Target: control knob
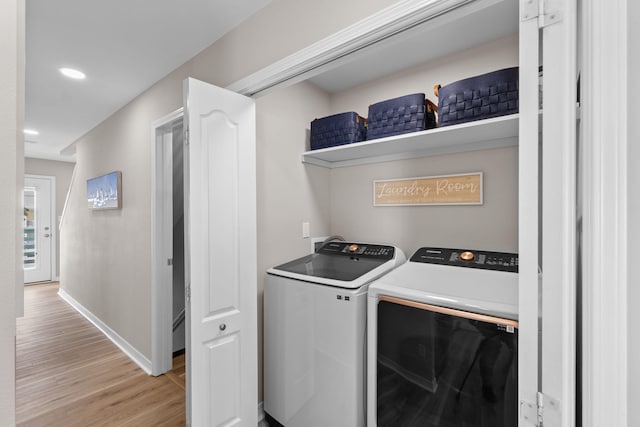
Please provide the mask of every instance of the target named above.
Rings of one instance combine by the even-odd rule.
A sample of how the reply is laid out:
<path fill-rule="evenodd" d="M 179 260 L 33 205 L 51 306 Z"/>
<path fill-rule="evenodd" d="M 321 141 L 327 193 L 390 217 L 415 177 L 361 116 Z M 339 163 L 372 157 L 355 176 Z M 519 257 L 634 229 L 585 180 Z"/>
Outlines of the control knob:
<path fill-rule="evenodd" d="M 462 261 L 467 262 L 473 261 L 473 260 L 475 257 L 474 253 L 470 251 L 463 251 L 459 256 L 459 257 Z"/>

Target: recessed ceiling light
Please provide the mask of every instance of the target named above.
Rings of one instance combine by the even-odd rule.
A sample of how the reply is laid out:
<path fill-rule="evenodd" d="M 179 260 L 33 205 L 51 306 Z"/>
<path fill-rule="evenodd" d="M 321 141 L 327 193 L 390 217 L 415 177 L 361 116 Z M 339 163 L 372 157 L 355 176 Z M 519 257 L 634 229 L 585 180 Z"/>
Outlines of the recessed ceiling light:
<path fill-rule="evenodd" d="M 82 72 L 78 70 L 70 68 L 60 68 L 59 71 L 64 75 L 69 78 L 81 80 L 86 78 L 86 75 Z"/>
<path fill-rule="evenodd" d="M 39 135 L 39 132 L 37 130 L 29 129 L 24 129 L 23 131 L 25 135 L 31 135 L 36 136 L 34 135 Z"/>

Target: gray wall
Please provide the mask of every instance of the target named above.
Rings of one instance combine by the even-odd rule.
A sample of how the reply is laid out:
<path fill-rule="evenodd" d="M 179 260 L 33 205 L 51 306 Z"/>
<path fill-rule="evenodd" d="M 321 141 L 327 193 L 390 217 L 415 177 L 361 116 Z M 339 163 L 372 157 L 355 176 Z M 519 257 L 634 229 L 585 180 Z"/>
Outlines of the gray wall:
<path fill-rule="evenodd" d="M 628 214 L 629 235 L 628 240 L 628 254 L 633 254 L 635 249 L 640 245 L 640 225 L 635 219 L 640 218 L 640 199 L 637 192 L 637 185 L 640 181 L 640 147 L 638 143 L 640 139 L 640 124 L 637 118 L 640 117 L 640 108 L 636 98 L 640 91 L 640 82 L 638 78 L 640 74 L 640 53 L 637 47 L 637 43 L 640 39 L 640 29 L 638 25 L 640 21 L 640 6 L 638 2 L 628 1 L 628 52 L 629 56 L 628 81 L 628 112 L 629 124 L 628 145 L 629 149 L 628 164 L 629 177 L 628 198 L 629 207 Z M 640 299 L 640 272 L 630 264 L 628 271 L 627 289 L 628 293 L 628 369 L 629 377 L 628 392 L 629 426 L 640 426 L 640 412 L 633 409 L 640 407 L 640 344 L 640 335 L 638 327 L 640 323 L 640 310 L 636 307 Z"/>
<path fill-rule="evenodd" d="M 264 273 L 268 268 L 308 253 L 311 242 L 301 236 L 303 222 L 310 222 L 311 237 L 338 234 L 352 240 L 387 242 L 397 244 L 409 255 L 417 247 L 426 245 L 459 246 L 517 252 L 517 148 L 508 148 L 333 169 L 301 164 L 300 154 L 307 149 L 309 122 L 315 118 L 338 112 L 355 110 L 366 116 L 369 103 L 433 87 L 432 80 L 445 83 L 466 76 L 453 72 L 461 66 L 469 73 L 479 73 L 517 64 L 517 37 L 510 36 L 461 55 L 454 55 L 441 61 L 428 64 L 337 94 L 331 95 L 306 82 L 275 91 L 257 100 L 258 260 L 259 283 L 258 306 L 261 311 Z M 372 180 L 377 179 L 460 173 L 468 171 L 483 171 L 485 175 L 485 202 L 484 206 L 450 207 L 373 207 L 371 197 Z M 258 348 L 262 348 L 262 331 Z"/>
<path fill-rule="evenodd" d="M 223 87 L 238 80 L 310 45 L 380 10 L 397 2 L 397 0 L 354 0 L 350 1 L 328 0 L 321 1 L 305 0 L 272 0 L 268 5 L 259 11 L 237 28 L 197 56 L 191 62 L 192 67 L 191 76 Z"/>
<path fill-rule="evenodd" d="M 151 204 L 151 156 L 150 151 L 152 122 L 182 106 L 182 82 L 188 75 L 223 87 L 355 22 L 391 4 L 394 0 L 360 0 L 346 3 L 336 0 L 323 1 L 273 0 L 270 4 L 213 45 L 176 70 L 75 142 L 77 169 L 61 231 L 61 287 L 149 359 L 151 355 L 151 232 L 150 226 Z M 83 183 L 88 179 L 115 170 L 123 171 L 123 206 L 121 210 L 92 212 L 87 209 Z M 258 105 L 258 124 L 272 139 L 258 138 L 259 150 L 270 145 L 270 153 L 277 159 L 280 153 L 295 158 L 299 164 L 299 152 L 290 153 L 285 142 L 271 130 L 277 121 L 261 119 L 270 113 Z M 294 201 L 296 197 L 305 197 L 306 188 L 303 184 L 300 193 L 295 193 L 289 201 L 291 209 L 286 215 L 308 218 L 309 204 Z M 308 244 L 300 239 L 300 223 L 294 233 L 278 232 L 278 247 L 291 248 Z M 300 167 L 291 179 L 304 181 L 314 173 Z M 311 218 L 318 230 L 324 234 L 323 220 Z M 279 97 L 259 102 L 278 104 Z M 260 265 L 270 265 L 273 259 L 259 260 Z M 311 113 L 303 119 L 308 122 L 313 118 Z"/>
<path fill-rule="evenodd" d="M 352 239 L 386 241 L 398 244 L 408 253 L 421 244 L 444 244 L 508 250 L 516 249 L 516 149 L 505 149 L 333 170 L 302 164 L 299 156 L 306 148 L 310 120 L 332 113 L 354 109 L 365 113 L 369 103 L 393 96 L 429 89 L 435 80 L 446 83 L 468 75 L 456 74 L 455 69 L 462 66 L 469 74 L 517 64 L 517 37 L 510 37 L 472 51 L 470 60 L 456 55 L 341 94 L 329 95 L 308 82 L 277 90 L 257 100 L 258 256 L 259 285 L 258 300 L 261 308 L 262 282 L 266 268 L 307 253 L 311 242 L 301 236 L 302 222 L 310 222 L 312 237 L 341 233 Z M 151 123 L 182 105 L 182 79 L 191 76 L 223 86 L 315 41 L 309 37 L 322 38 L 392 2 L 335 4 L 303 2 L 314 10 L 301 13 L 299 2 L 292 0 L 275 1 L 217 43 L 172 73 L 76 142 L 77 171 L 61 233 L 61 287 L 147 357 L 151 355 L 151 255 L 150 251 Z M 406 177 L 470 171 L 485 171 L 485 207 L 371 208 L 370 187 L 372 178 Z M 86 209 L 85 179 L 119 169 L 123 175 L 123 209 L 115 211 L 93 212 Z M 452 238 L 444 227 L 436 237 L 428 225 L 455 213 L 464 216 L 471 213 L 480 226 L 470 225 L 465 233 Z M 362 222 L 360 217 L 345 215 L 342 208 L 347 202 L 371 216 Z M 380 224 L 397 224 L 400 215 L 408 228 L 383 230 Z M 486 238 L 479 228 L 495 225 L 495 237 Z M 333 15 L 334 6 L 342 10 L 339 17 Z M 260 46 L 273 46 L 277 54 Z"/>
<path fill-rule="evenodd" d="M 22 139 L 24 100 L 24 2 L 12 0 L 0 2 L 0 58 L 0 122 L 0 180 L 4 189 L 0 198 L 0 287 L 0 425 L 10 426 L 15 424 L 15 316 L 22 311 L 22 299 L 15 298 L 22 293 L 15 290 L 22 288 L 22 257 L 17 255 L 21 252 L 22 227 L 19 220 L 22 207 L 21 197 L 23 186 L 23 146 Z"/>
<path fill-rule="evenodd" d="M 270 94 L 257 100 L 257 229 L 258 255 L 257 262 L 258 280 L 259 358 L 259 389 L 262 390 L 262 300 L 265 271 L 269 268 L 308 253 L 310 249 L 309 239 L 302 239 L 302 222 L 309 222 L 311 236 L 324 236 L 329 234 L 330 224 L 329 169 L 312 166 L 303 166 L 299 155 L 306 150 L 309 122 L 315 118 L 327 115 L 329 110 L 329 96 L 310 84 L 304 82 L 287 88 L 274 91 Z"/>
<path fill-rule="evenodd" d="M 143 96 L 138 98 L 80 139 L 76 145 L 76 173 L 71 188 L 67 210 L 60 229 L 61 247 L 60 285 L 70 295 L 149 359 L 151 354 L 151 234 L 150 224 L 151 196 L 151 123 L 181 105 L 181 76 L 174 76 L 155 86 Z M 93 211 L 87 210 L 86 193 L 86 180 L 113 171 L 122 171 L 123 208 L 119 210 Z"/>
<path fill-rule="evenodd" d="M 343 235 L 346 239 L 397 244 L 409 255 L 420 246 L 464 247 L 489 250 L 517 252 L 517 221 L 518 191 L 517 148 L 504 148 L 366 165 L 355 167 L 331 169 L 331 233 Z M 518 64 L 518 36 L 511 35 L 475 48 L 436 60 L 331 96 L 332 112 L 356 111 L 365 116 L 371 103 L 415 92 L 425 92 L 428 98 L 438 103 L 431 89 L 435 83 L 446 84 L 463 78 Z M 484 205 L 478 206 L 374 207 L 372 200 L 372 186 L 375 179 L 390 179 L 463 173 L 484 171 Z"/>
<path fill-rule="evenodd" d="M 25 158 L 25 174 L 55 176 L 55 193 L 56 221 L 55 225 L 56 229 L 56 265 L 53 274 L 54 278 L 59 277 L 60 267 L 60 234 L 58 230 L 59 221 L 61 216 L 71 180 L 75 163 L 29 158 Z"/>

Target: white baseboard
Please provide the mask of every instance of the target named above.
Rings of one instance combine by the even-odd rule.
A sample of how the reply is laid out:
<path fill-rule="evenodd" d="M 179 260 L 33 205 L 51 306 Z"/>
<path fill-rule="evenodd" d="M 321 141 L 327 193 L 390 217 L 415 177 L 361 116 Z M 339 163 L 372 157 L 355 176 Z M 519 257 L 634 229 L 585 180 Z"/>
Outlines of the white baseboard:
<path fill-rule="evenodd" d="M 58 295 L 94 325 L 135 363 L 149 375 L 151 375 L 152 369 L 151 361 L 148 359 L 123 338 L 98 318 L 62 289 L 60 288 L 58 292 Z"/>

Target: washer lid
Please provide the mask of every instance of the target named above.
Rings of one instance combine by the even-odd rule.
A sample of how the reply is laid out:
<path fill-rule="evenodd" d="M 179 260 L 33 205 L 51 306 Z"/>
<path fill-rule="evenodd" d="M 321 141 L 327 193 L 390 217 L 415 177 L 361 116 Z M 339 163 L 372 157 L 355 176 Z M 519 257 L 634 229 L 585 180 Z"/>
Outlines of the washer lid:
<path fill-rule="evenodd" d="M 356 288 L 361 286 L 389 271 L 406 260 L 403 252 L 398 248 L 392 246 L 362 243 L 338 242 L 329 242 L 320 248 L 316 253 L 291 261 L 268 270 L 268 273 L 305 281 L 347 288 Z"/>

